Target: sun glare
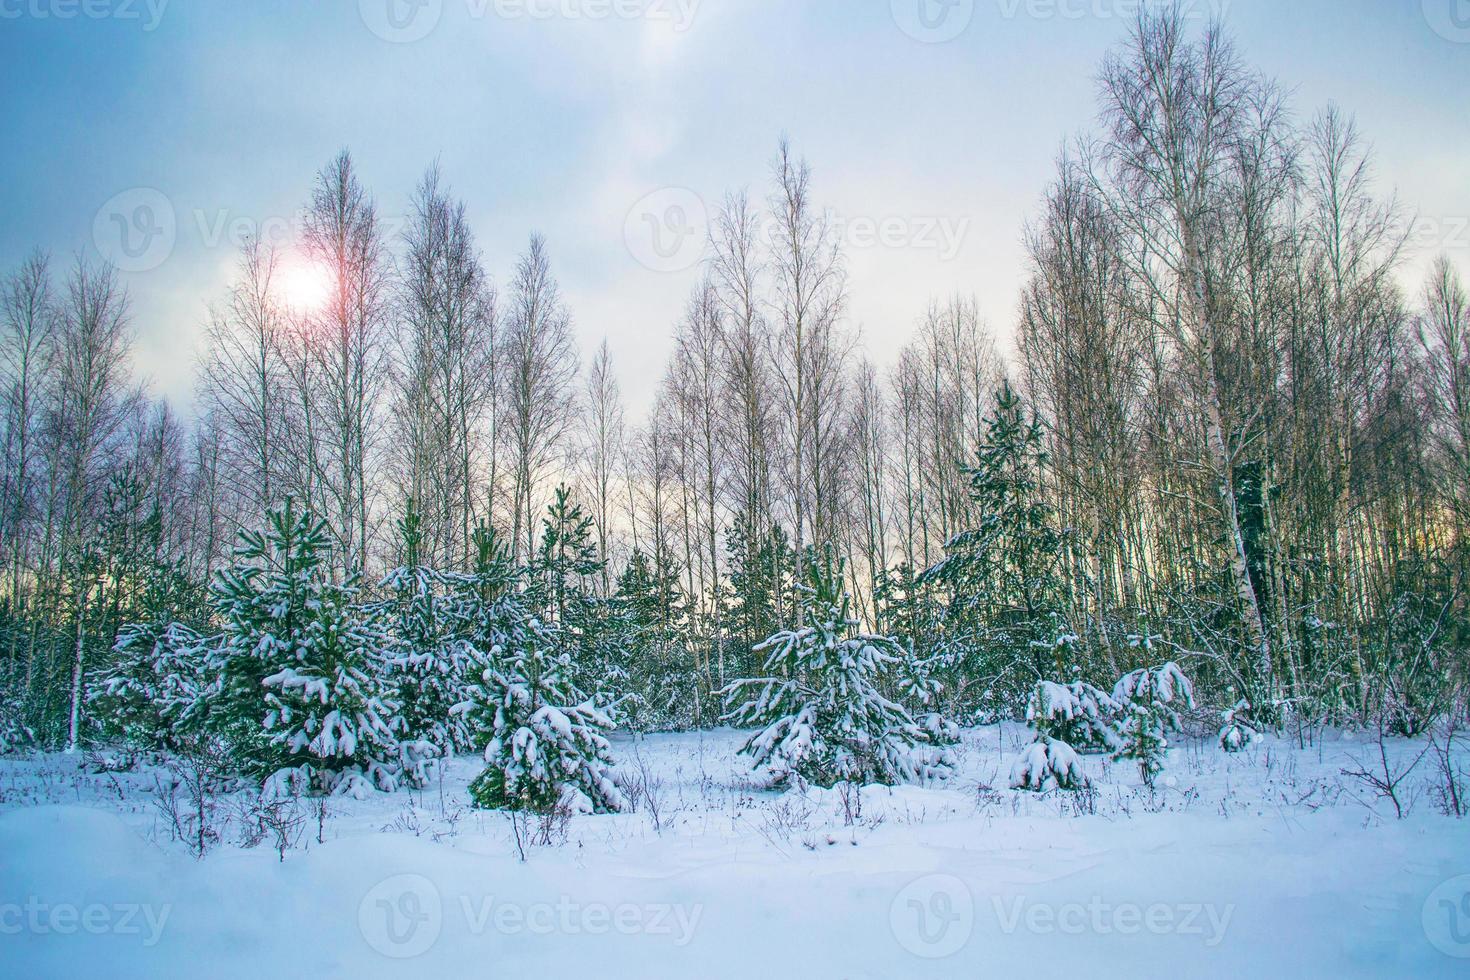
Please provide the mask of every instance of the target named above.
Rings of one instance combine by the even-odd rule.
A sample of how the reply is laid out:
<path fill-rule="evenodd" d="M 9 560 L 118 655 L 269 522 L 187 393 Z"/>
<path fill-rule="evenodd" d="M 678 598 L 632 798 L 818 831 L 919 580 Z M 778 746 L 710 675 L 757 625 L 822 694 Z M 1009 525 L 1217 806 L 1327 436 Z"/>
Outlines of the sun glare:
<path fill-rule="evenodd" d="M 292 255 L 284 260 L 277 273 L 279 298 L 297 312 L 308 313 L 319 311 L 328 304 L 333 290 L 332 278 L 329 270 L 303 256 Z"/>

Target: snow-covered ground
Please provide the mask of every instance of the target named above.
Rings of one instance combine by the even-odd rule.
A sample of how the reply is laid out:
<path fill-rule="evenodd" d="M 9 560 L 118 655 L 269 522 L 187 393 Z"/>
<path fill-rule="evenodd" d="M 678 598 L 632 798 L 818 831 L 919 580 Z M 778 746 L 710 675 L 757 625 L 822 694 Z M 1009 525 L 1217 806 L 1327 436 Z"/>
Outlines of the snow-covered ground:
<path fill-rule="evenodd" d="M 734 731 L 616 739 L 620 779 L 641 785 L 636 813 L 575 817 L 560 827 L 523 826 L 524 862 L 508 815 L 471 810 L 464 789 L 479 768 L 475 759 L 456 760 L 441 785 L 421 793 L 330 801 L 324 816 L 303 805 L 295 844 L 280 859 L 272 835 L 246 848 L 248 792 L 213 801 L 220 842 L 198 861 L 157 802 L 164 769 L 103 772 L 94 758 L 41 755 L 0 760 L 0 976 L 195 976 L 696 977 L 1468 976 L 1470 971 L 1470 825 L 1438 814 L 1427 798 L 1428 758 L 1409 780 L 1417 802 L 1403 821 L 1341 771 L 1376 757 L 1377 743 L 1335 734 L 1308 748 L 1269 737 L 1242 755 L 1227 756 L 1207 741 L 1175 748 L 1157 794 L 1143 790 L 1133 769 L 1091 756 L 1096 796 L 1038 796 L 1006 790 L 1007 774 L 1028 733 L 1007 725 L 966 731 L 958 777 L 939 787 L 769 793 L 752 783 Z M 1421 746 L 1399 740 L 1390 751 L 1411 759 Z"/>

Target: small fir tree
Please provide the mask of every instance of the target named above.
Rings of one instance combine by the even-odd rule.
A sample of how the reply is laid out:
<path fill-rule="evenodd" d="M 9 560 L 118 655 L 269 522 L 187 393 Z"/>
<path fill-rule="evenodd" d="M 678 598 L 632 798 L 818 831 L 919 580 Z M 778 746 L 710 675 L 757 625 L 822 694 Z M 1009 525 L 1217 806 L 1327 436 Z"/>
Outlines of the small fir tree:
<path fill-rule="evenodd" d="M 1231 708 L 1221 712 L 1222 726 L 1218 736 L 1218 741 L 1223 751 L 1233 754 L 1247 751 L 1260 735 L 1249 719 L 1252 705 L 1246 700 L 1241 700 Z"/>
<path fill-rule="evenodd" d="M 1032 742 L 1013 766 L 1010 776 L 1010 788 L 1038 792 L 1057 790 L 1075 791 L 1087 788 L 1091 784 L 1082 767 L 1081 761 L 1076 752 L 1067 743 L 1042 735 Z"/>
<path fill-rule="evenodd" d="M 736 681 L 725 693 L 732 707 L 726 718 L 740 725 L 761 727 L 740 749 L 759 767 L 768 767 L 777 785 L 784 785 L 794 777 L 826 788 L 845 781 L 891 784 L 948 775 L 952 763 L 902 706 L 886 697 L 879 689 L 907 654 L 896 639 L 858 633 L 844 584 L 842 563 L 829 554 L 808 556 L 808 575 L 801 608 L 803 626 L 775 633 L 756 650 L 765 654 L 766 677 Z"/>
<path fill-rule="evenodd" d="M 325 564 L 328 533 L 325 524 L 290 500 L 269 514 L 263 531 L 242 531 L 233 567 L 220 573 L 213 587 L 214 606 L 225 628 L 220 656 L 224 677 L 221 718 L 223 734 L 247 768 L 278 786 L 287 783 L 319 793 L 348 793 L 361 796 L 372 787 L 391 791 L 396 785 L 398 745 L 389 723 L 398 706 L 385 693 L 388 639 L 372 617 L 352 603 L 356 589 L 331 582 Z"/>
<path fill-rule="evenodd" d="M 1165 762 L 1168 744 L 1166 732 L 1180 730 L 1181 722 L 1176 705 L 1194 707 L 1193 685 L 1176 664 L 1171 662 L 1155 668 L 1140 668 L 1124 676 L 1115 687 L 1111 698 L 1124 710 L 1120 733 L 1121 745 L 1115 750 L 1114 759 L 1135 761 L 1146 786 L 1152 788 Z"/>
<path fill-rule="evenodd" d="M 1044 737 L 1065 743 L 1078 752 L 1093 753 L 1115 751 L 1121 744 L 1113 725 L 1121 707 L 1105 692 L 1080 680 L 1066 685 L 1042 680 L 1034 687 L 1028 703 L 1026 718 L 1039 737 Z"/>
<path fill-rule="evenodd" d="M 484 664 L 474 654 L 474 648 L 457 637 L 453 576 L 421 564 L 422 536 L 417 508 L 411 501 L 398 524 L 404 563 L 387 574 L 380 588 L 390 596 L 377 610 L 390 635 L 392 687 L 400 709 L 393 726 L 399 741 L 399 758 L 405 777 L 412 785 L 425 786 L 440 761 L 454 753 L 475 748 L 472 728 L 462 707 L 468 704 Z"/>
<path fill-rule="evenodd" d="M 493 666 L 485 671 L 478 710 L 488 719 L 489 740 L 484 753 L 486 769 L 470 786 L 471 797 L 481 808 L 544 813 L 560 808 L 589 812 L 608 812 L 622 809 L 624 799 L 612 780 L 610 752 L 606 736 L 612 722 L 575 686 L 570 656 L 560 648 L 557 630 L 527 615 L 516 615 L 513 601 L 501 604 L 502 642 L 493 650 Z"/>
<path fill-rule="evenodd" d="M 1024 408 L 1020 398 L 1006 383 L 999 392 L 973 467 L 966 468 L 975 523 L 946 542 L 944 560 L 924 572 L 917 584 L 943 596 L 944 611 L 934 643 L 935 659 L 943 665 L 960 710 L 1005 707 L 1021 700 L 1028 679 L 1071 674 L 1075 637 L 1063 618 L 1065 590 L 1061 572 L 1064 538 L 1040 484 L 1046 458 L 1041 422 Z M 971 688 L 984 693 L 978 698 L 968 693 Z"/>

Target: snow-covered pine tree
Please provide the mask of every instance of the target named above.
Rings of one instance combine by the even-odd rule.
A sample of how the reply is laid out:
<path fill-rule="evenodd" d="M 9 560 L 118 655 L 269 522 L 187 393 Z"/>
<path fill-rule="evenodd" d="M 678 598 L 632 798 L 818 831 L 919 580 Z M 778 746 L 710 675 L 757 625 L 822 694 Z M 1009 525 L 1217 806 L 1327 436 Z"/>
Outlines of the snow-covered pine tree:
<path fill-rule="evenodd" d="M 1175 704 L 1194 707 L 1193 686 L 1176 663 L 1171 662 L 1158 667 L 1137 669 L 1120 679 L 1112 694 L 1113 700 L 1122 707 L 1124 713 L 1120 731 L 1121 745 L 1115 750 L 1114 759 L 1136 761 L 1144 784 L 1151 788 L 1165 761 L 1168 744 L 1166 732 L 1180 730 L 1181 724 Z"/>
<path fill-rule="evenodd" d="M 209 706 L 218 696 L 220 676 L 209 668 L 216 663 L 211 642 L 184 624 L 171 623 L 161 627 L 154 624 L 128 624 L 120 630 L 113 646 L 113 664 L 90 681 L 88 701 L 105 734 L 137 747 L 175 751 L 200 734 L 208 720 Z"/>
<path fill-rule="evenodd" d="M 610 752 L 606 736 L 612 721 L 574 684 L 572 659 L 555 627 L 544 624 L 528 614 L 519 614 L 512 599 L 500 602 L 502 640 L 493 651 L 493 666 L 485 670 L 477 713 L 489 719 L 489 741 L 485 750 L 486 769 L 469 787 L 473 799 L 480 808 L 549 812 L 559 807 L 582 812 L 609 812 L 621 809 L 625 801 L 612 779 Z"/>
<path fill-rule="evenodd" d="M 1121 743 L 1113 757 L 1118 760 L 1133 760 L 1138 766 L 1141 778 L 1146 786 L 1152 787 L 1158 774 L 1163 769 L 1168 743 L 1160 717 L 1149 709 L 1136 704 L 1128 705 L 1120 730 Z"/>
<path fill-rule="evenodd" d="M 1238 753 L 1246 750 L 1259 738 L 1259 733 L 1249 719 L 1251 704 L 1246 700 L 1240 700 L 1235 706 L 1221 713 L 1223 724 L 1218 736 L 1218 741 L 1222 749 L 1228 753 Z"/>
<path fill-rule="evenodd" d="M 16 752 L 31 747 L 36 741 L 36 732 L 24 722 L 24 710 L 19 698 L 7 691 L 0 691 L 0 755 Z"/>
<path fill-rule="evenodd" d="M 563 484 L 557 488 L 543 520 L 541 541 L 527 573 L 527 598 L 540 621 L 555 628 L 562 646 L 570 653 L 574 681 L 603 711 L 613 714 L 626 690 L 628 681 L 626 638 L 610 615 L 610 604 L 597 596 L 592 589 L 604 570 L 604 562 L 597 552 L 593 521 L 573 498 L 570 489 Z"/>
<path fill-rule="evenodd" d="M 737 681 L 726 689 L 728 720 L 743 726 L 761 726 L 742 748 L 756 767 L 768 768 L 776 785 L 787 785 L 794 777 L 827 788 L 844 781 L 890 784 L 949 775 L 952 762 L 901 705 L 884 696 L 879 688 L 906 656 L 903 646 L 893 638 L 857 633 L 844 581 L 843 563 L 828 553 L 807 555 L 807 581 L 802 590 L 801 616 L 805 624 L 795 629 L 778 631 L 755 649 L 765 655 L 765 677 Z"/>
<path fill-rule="evenodd" d="M 1193 684 L 1176 663 L 1169 662 L 1158 667 L 1137 669 L 1125 675 L 1118 681 L 1112 693 L 1112 700 L 1121 707 L 1136 705 L 1155 711 L 1168 729 L 1178 731 L 1182 724 L 1176 705 L 1191 708 L 1195 705 Z"/>
<path fill-rule="evenodd" d="M 472 701 L 456 709 L 470 725 L 477 743 L 484 746 L 486 769 L 470 785 L 471 798 L 482 808 L 547 812 L 560 806 L 600 813 L 620 809 L 624 801 L 613 782 L 606 734 L 612 723 L 577 685 L 573 660 L 576 644 L 568 645 L 557 626 L 535 617 L 520 586 L 525 582 L 525 569 L 518 568 L 493 528 L 483 524 L 474 532 L 475 569 L 459 582 L 456 613 L 463 642 L 481 666 L 479 681 L 472 689 Z"/>
<path fill-rule="evenodd" d="M 913 715 L 916 725 L 928 736 L 931 743 L 937 746 L 947 746 L 960 744 L 961 735 L 959 726 L 938 709 L 945 689 L 944 682 L 937 677 L 932 660 L 919 657 L 914 650 L 913 641 L 904 644 L 904 658 L 898 670 L 897 688 L 908 704 L 918 706 Z"/>
<path fill-rule="evenodd" d="M 319 793 L 362 795 L 372 787 L 393 790 L 398 778 L 398 745 L 390 726 L 396 706 L 386 694 L 387 638 L 366 609 L 353 605 L 354 587 L 332 583 L 325 565 L 328 536 L 326 524 L 288 499 L 282 507 L 268 513 L 264 530 L 241 532 L 233 567 L 221 572 L 212 586 L 214 609 L 226 628 L 221 652 L 224 675 L 223 730 L 231 747 L 247 768 L 276 787 L 285 784 Z"/>
<path fill-rule="evenodd" d="M 207 619 L 207 592 L 190 578 L 182 564 L 163 557 L 161 519 L 156 501 L 148 505 L 147 516 L 129 530 L 119 516 L 141 509 L 141 505 L 118 504 L 141 490 L 132 480 L 124 480 L 122 486 L 131 489 L 121 495 L 116 483 L 110 494 L 108 549 L 121 621 L 106 664 L 89 679 L 87 702 L 91 717 L 105 738 L 121 740 L 139 748 L 175 752 L 198 748 L 221 688 L 216 655 L 217 639 L 206 639 L 194 627 Z"/>
<path fill-rule="evenodd" d="M 798 584 L 793 573 L 800 564 L 784 528 L 776 521 L 764 529 L 750 514 L 736 514 L 725 536 L 729 575 L 729 603 L 724 619 L 732 641 L 728 656 L 731 676 L 749 676 L 761 670 L 765 658 L 755 653 L 755 646 L 779 629 L 785 616 L 799 604 L 794 598 Z"/>
<path fill-rule="evenodd" d="M 453 634 L 472 647 L 488 663 L 489 653 L 503 640 L 501 605 L 511 601 L 517 610 L 524 608 L 519 592 L 524 579 L 524 570 L 517 566 L 506 543 L 489 523 L 482 522 L 471 532 L 472 568 L 469 574 L 452 576 L 446 580 L 451 590 L 452 602 L 448 611 Z M 478 670 L 474 679 L 478 683 Z"/>
<path fill-rule="evenodd" d="M 1033 690 L 1027 705 L 1026 719 L 1038 736 L 1057 740 L 1082 753 L 1098 753 L 1114 751 L 1120 746 L 1120 741 L 1113 725 L 1121 708 L 1106 692 L 1082 681 L 1063 684 L 1050 681 L 1039 681 Z"/>
<path fill-rule="evenodd" d="M 391 638 L 392 687 L 400 707 L 393 726 L 400 743 L 399 756 L 405 779 L 419 787 L 430 779 L 436 760 L 476 748 L 473 728 L 462 707 L 470 702 L 485 666 L 472 645 L 456 635 L 459 623 L 454 592 L 460 577 L 424 566 L 421 561 L 422 536 L 417 508 L 411 500 L 398 525 L 405 563 L 389 572 L 380 586 L 387 597 L 378 609 Z"/>
<path fill-rule="evenodd" d="M 1090 785 L 1090 781 L 1083 770 L 1079 756 L 1067 743 L 1042 735 L 1032 742 L 1012 767 L 1010 778 L 1010 788 L 1039 792 L 1054 790 L 1080 790 Z"/>

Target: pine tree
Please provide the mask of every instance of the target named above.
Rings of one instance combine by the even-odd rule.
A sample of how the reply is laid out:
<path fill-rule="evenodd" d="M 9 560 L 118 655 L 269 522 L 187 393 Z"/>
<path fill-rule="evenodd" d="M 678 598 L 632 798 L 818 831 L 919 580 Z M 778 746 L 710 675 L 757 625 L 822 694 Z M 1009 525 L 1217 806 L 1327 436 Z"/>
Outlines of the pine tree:
<path fill-rule="evenodd" d="M 528 583 L 531 570 L 517 566 L 508 547 L 491 526 L 482 523 L 473 534 L 474 570 L 457 582 L 456 617 L 458 634 L 481 669 L 468 704 L 457 707 L 483 751 L 486 768 L 470 785 L 471 798 L 482 808 L 545 812 L 560 808 L 605 812 L 619 809 L 624 801 L 611 780 L 609 750 L 605 735 L 613 723 L 576 684 L 579 638 L 567 636 L 556 622 L 543 621 L 535 610 L 555 607 L 554 592 L 548 588 L 548 565 L 542 565 L 540 583 Z"/>
<path fill-rule="evenodd" d="M 456 576 L 448 581 L 452 590 L 452 604 L 449 612 L 453 633 L 488 661 L 489 654 L 503 639 L 501 606 L 513 600 L 517 609 L 523 607 L 518 592 L 524 580 L 524 569 L 518 568 L 512 557 L 510 548 L 490 523 L 479 523 L 471 534 L 472 570 L 468 575 Z"/>
<path fill-rule="evenodd" d="M 361 795 L 371 787 L 393 790 L 399 773 L 397 741 L 389 724 L 397 707 L 385 690 L 388 639 L 369 612 L 352 604 L 356 588 L 331 582 L 325 562 L 329 539 L 326 524 L 290 501 L 268 514 L 264 531 L 242 531 L 235 553 L 236 565 L 220 573 L 212 587 L 216 613 L 226 626 L 221 654 L 225 688 L 222 704 L 222 730 L 245 767 L 277 786 L 287 783 L 316 792 Z"/>
<path fill-rule="evenodd" d="M 787 534 L 779 524 L 774 523 L 762 534 L 747 514 L 738 514 L 726 534 L 728 557 L 730 603 L 724 618 L 733 641 L 729 653 L 733 660 L 731 667 L 736 675 L 757 673 L 763 659 L 754 653 L 755 645 L 779 629 L 785 612 L 795 608 L 796 585 L 788 571 L 797 565 Z"/>
<path fill-rule="evenodd" d="M 1141 778 L 1145 785 L 1152 788 L 1158 773 L 1162 771 L 1168 745 L 1161 718 L 1149 709 L 1136 704 L 1128 706 L 1120 731 L 1121 744 L 1113 757 L 1118 760 L 1133 760 L 1138 766 Z"/>
<path fill-rule="evenodd" d="M 593 589 L 605 566 L 597 551 L 593 521 L 572 498 L 568 486 L 558 486 L 544 518 L 539 546 L 528 571 L 528 598 L 541 621 L 554 627 L 562 643 L 570 646 L 576 685 L 592 693 L 597 704 L 606 710 L 615 709 L 626 686 L 628 675 L 623 637 L 610 620 L 610 605 L 596 596 Z"/>
<path fill-rule="evenodd" d="M 935 600 L 935 589 L 925 587 L 921 577 L 908 562 L 903 562 L 893 567 L 881 569 L 877 576 L 874 593 L 880 629 L 891 634 L 909 638 L 916 651 L 933 651 L 943 611 Z"/>
<path fill-rule="evenodd" d="M 1071 652 L 1077 640 L 1064 618 L 1064 592 L 1060 569 L 1064 539 L 1040 485 L 1046 459 L 1040 422 L 1026 410 L 1008 383 L 1001 388 L 974 466 L 966 469 L 977 525 L 954 536 L 946 545 L 946 558 L 920 576 L 920 585 L 938 591 L 946 604 L 935 655 L 945 666 L 959 710 L 977 707 L 983 702 L 1003 708 L 1019 701 L 1031 681 L 1072 673 Z M 985 694 L 977 697 L 968 689 L 982 683 Z"/>
<path fill-rule="evenodd" d="M 1083 769 L 1077 753 L 1065 742 L 1042 735 L 1033 741 L 1013 766 L 1010 776 L 1010 788 L 1037 792 L 1047 792 L 1053 790 L 1075 791 L 1087 788 L 1091 784 Z"/>
<path fill-rule="evenodd" d="M 1259 732 L 1249 720 L 1251 705 L 1247 700 L 1241 700 L 1233 707 L 1221 713 L 1223 724 L 1218 736 L 1218 743 L 1225 752 L 1234 754 L 1245 751 L 1259 738 Z"/>
<path fill-rule="evenodd" d="M 209 705 L 217 698 L 219 678 L 208 669 L 213 662 L 210 642 L 184 624 L 137 623 L 123 626 L 113 646 L 113 665 L 93 678 L 88 699 L 95 716 L 101 719 L 103 734 L 139 748 L 177 751 L 202 734 L 209 717 Z"/>
<path fill-rule="evenodd" d="M 947 775 L 951 762 L 902 706 L 883 695 L 880 688 L 906 656 L 903 646 L 893 638 L 856 633 L 843 578 L 843 564 L 829 553 L 808 555 L 808 577 L 802 593 L 801 612 L 804 626 L 776 632 L 756 649 L 765 655 L 765 677 L 738 681 L 725 690 L 731 709 L 726 717 L 738 725 L 762 727 L 741 747 L 756 767 L 768 767 L 777 785 L 785 785 L 794 777 L 825 787 L 844 781 L 891 784 Z"/>
<path fill-rule="evenodd" d="M 1048 738 L 1065 743 L 1078 752 L 1093 753 L 1114 751 L 1121 745 L 1113 724 L 1121 708 L 1106 692 L 1080 681 L 1064 684 L 1048 681 L 1037 682 L 1028 702 L 1026 718 L 1040 738 Z"/>
<path fill-rule="evenodd" d="M 429 780 L 435 762 L 457 752 L 475 749 L 473 729 L 464 712 L 484 665 L 472 646 L 456 635 L 455 599 L 453 592 L 456 577 L 421 564 L 422 535 L 417 507 L 411 502 L 398 525 L 405 564 L 389 572 L 380 586 L 389 596 L 377 611 L 387 625 L 391 640 L 391 660 L 394 693 L 400 708 L 394 726 L 400 742 L 400 762 L 410 783 L 421 786 Z"/>
<path fill-rule="evenodd" d="M 513 599 L 501 602 L 501 641 L 492 652 L 493 666 L 485 670 L 478 709 L 488 720 L 489 740 L 484 753 L 487 769 L 469 786 L 473 800 L 482 808 L 546 813 L 558 808 L 588 812 L 619 811 L 624 801 L 611 776 L 609 746 L 605 736 L 612 723 L 574 683 L 572 661 L 555 629 L 528 615 L 517 614 Z"/>
<path fill-rule="evenodd" d="M 1112 698 L 1122 709 L 1124 716 L 1120 731 L 1121 744 L 1115 751 L 1114 758 L 1132 760 L 1138 764 L 1142 781 L 1151 788 L 1165 761 L 1168 744 L 1166 732 L 1180 730 L 1181 720 L 1175 705 L 1194 707 L 1193 685 L 1176 664 L 1171 662 L 1155 668 L 1141 668 L 1123 676 L 1113 690 Z"/>
<path fill-rule="evenodd" d="M 181 562 L 167 556 L 163 538 L 163 521 L 159 504 L 130 465 L 113 476 L 104 495 L 105 508 L 94 553 L 108 587 L 101 593 L 106 603 L 102 636 L 111 632 L 106 622 L 118 622 L 112 647 L 88 675 L 86 703 L 92 720 L 104 738 L 118 739 L 138 747 L 177 750 L 200 735 L 218 680 L 207 671 L 210 644 L 197 631 L 206 618 L 206 592 L 190 578 Z"/>
<path fill-rule="evenodd" d="M 642 731 L 692 727 L 703 713 L 697 710 L 701 689 L 689 647 L 689 624 L 677 566 L 669 557 L 658 563 L 636 548 L 618 581 L 612 604 L 624 648 L 631 652 L 629 686 L 632 695 L 626 713 L 630 723 Z"/>

